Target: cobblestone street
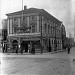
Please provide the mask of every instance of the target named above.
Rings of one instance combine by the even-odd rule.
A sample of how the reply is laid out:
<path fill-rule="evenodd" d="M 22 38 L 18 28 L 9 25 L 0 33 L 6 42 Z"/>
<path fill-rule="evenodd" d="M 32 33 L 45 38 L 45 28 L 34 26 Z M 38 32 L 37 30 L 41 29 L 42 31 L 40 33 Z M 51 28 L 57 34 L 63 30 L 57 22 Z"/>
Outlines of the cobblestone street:
<path fill-rule="evenodd" d="M 71 50 L 71 54 L 67 54 L 67 53 L 66 51 L 52 54 L 50 53 L 43 53 L 42 55 L 40 54 L 31 55 L 29 54 L 22 54 L 24 55 L 18 54 L 19 55 L 15 54 L 9 54 L 11 55 L 7 54 L 2 54 L 2 59 L 1 66 L 2 64 L 1 70 L 2 74 L 0 75 L 75 75 L 75 62 L 74 64 L 73 60 L 75 57 L 75 48 L 72 48 Z"/>

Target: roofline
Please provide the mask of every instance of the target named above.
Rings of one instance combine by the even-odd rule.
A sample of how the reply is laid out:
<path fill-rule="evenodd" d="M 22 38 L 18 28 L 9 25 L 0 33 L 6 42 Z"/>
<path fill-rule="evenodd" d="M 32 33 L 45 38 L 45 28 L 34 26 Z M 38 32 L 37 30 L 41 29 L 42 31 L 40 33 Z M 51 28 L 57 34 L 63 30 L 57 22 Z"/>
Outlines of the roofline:
<path fill-rule="evenodd" d="M 44 13 L 43 12 L 45 12 L 45 14 L 47 14 L 50 15 L 51 17 L 54 18 L 56 21 L 58 21 L 59 23 L 62 23 L 62 21 L 59 20 L 46 11 L 46 10 L 43 9 L 37 9 L 37 8 L 35 8 L 36 10 L 42 10 L 37 12 L 39 12 L 39 15 L 40 13 L 43 13 L 43 14 L 40 14 L 44 16 Z M 16 13 L 14 15 L 17 15 L 18 14 L 18 12 L 21 12 L 22 10 L 21 11 L 13 12 L 13 13 L 8 13 L 8 14 L 6 14 L 7 16 L 12 16 L 13 15 L 13 13 Z M 46 16 L 49 17 L 49 19 L 51 19 L 49 16 Z M 27 8 L 26 10 L 28 10 Z M 23 11 L 25 11 L 23 10 Z M 30 9 L 30 8 L 29 8 Z M 30 12 L 31 13 L 31 12 Z"/>
<path fill-rule="evenodd" d="M 53 16 L 45 10 L 43 8 L 43 12 L 44 11 L 48 14 L 53 18 L 59 22 L 61 23 L 63 22 L 59 20 Z"/>

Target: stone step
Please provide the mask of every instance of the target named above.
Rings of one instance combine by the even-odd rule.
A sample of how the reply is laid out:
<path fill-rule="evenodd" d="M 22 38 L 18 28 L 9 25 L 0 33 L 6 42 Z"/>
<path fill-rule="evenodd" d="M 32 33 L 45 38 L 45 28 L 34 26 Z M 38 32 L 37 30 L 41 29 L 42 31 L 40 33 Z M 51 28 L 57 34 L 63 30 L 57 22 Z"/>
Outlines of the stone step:
<path fill-rule="evenodd" d="M 35 49 L 35 53 L 40 53 L 41 51 L 41 49 Z"/>
<path fill-rule="evenodd" d="M 35 49 L 35 53 L 41 53 L 41 49 Z M 47 53 L 47 50 L 43 50 L 43 53 Z"/>

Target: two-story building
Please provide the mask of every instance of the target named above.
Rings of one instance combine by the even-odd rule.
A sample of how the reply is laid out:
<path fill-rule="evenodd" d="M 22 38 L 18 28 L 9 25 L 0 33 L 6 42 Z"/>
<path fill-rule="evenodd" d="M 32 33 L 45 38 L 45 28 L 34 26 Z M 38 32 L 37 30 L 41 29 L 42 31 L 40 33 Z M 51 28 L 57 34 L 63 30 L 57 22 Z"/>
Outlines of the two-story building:
<path fill-rule="evenodd" d="M 44 9 L 30 8 L 27 9 L 26 5 L 25 7 L 24 5 L 24 9 L 23 11 L 19 11 L 7 14 L 6 14 L 8 18 L 7 17 L 8 23 L 8 44 L 9 42 L 8 46 L 13 48 L 14 51 L 16 49 L 14 49 L 16 45 L 18 48 L 18 52 L 19 50 L 20 52 L 21 48 L 25 49 L 25 52 L 28 52 L 28 48 L 29 46 L 31 50 L 33 44 L 34 46 L 35 44 L 36 51 L 36 53 L 38 48 L 40 50 L 41 47 L 40 47 L 42 43 L 43 48 L 43 52 L 50 52 L 56 49 L 57 50 L 58 50 L 62 49 L 62 45 L 61 30 L 61 24 L 62 22 L 57 19 L 46 11 Z M 51 47 L 51 49 L 48 49 L 48 47 Z M 55 44 L 56 44 L 56 48 L 55 49 Z M 42 42 L 41 44 L 41 40 L 42 38 Z M 56 40 L 56 43 L 55 42 Z"/>

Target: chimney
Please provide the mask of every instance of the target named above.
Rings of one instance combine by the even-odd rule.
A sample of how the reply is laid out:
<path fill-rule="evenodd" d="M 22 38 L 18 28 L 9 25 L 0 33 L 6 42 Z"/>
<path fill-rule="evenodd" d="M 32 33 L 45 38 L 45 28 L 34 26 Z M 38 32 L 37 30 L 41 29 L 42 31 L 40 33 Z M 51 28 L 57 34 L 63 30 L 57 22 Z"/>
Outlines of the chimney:
<path fill-rule="evenodd" d="M 24 7 L 24 10 L 28 9 L 27 8 L 26 4 Z"/>

